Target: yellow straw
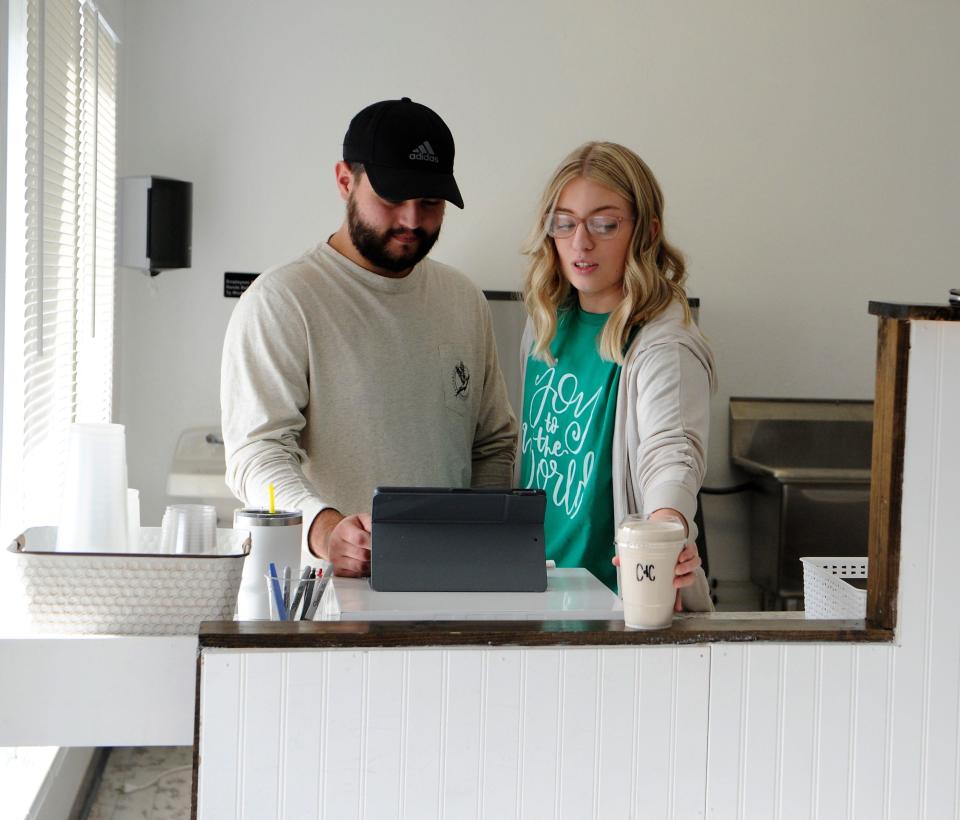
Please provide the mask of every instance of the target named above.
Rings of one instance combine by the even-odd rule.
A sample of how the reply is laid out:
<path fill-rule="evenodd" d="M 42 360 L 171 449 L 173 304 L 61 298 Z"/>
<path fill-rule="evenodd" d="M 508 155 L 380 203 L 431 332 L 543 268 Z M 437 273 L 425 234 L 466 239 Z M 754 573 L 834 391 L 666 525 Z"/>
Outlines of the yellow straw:
<path fill-rule="evenodd" d="M 275 492 L 273 483 L 268 485 L 269 501 L 269 510 L 270 514 L 275 514 L 276 510 L 275 505 Z"/>

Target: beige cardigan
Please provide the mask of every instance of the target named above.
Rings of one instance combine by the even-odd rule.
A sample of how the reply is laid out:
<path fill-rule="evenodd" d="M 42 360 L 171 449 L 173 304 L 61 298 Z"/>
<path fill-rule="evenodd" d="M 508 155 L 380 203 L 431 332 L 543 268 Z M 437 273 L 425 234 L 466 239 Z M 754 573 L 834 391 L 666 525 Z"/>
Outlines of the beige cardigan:
<path fill-rule="evenodd" d="M 698 493 L 705 471 L 711 395 L 716 389 L 714 359 L 705 339 L 694 324 L 684 325 L 682 306 L 676 303 L 642 326 L 629 347 L 619 381 L 612 448 L 612 465 L 614 520 L 619 522 L 626 514 L 647 512 L 666 507 L 678 509 L 689 523 L 691 543 L 697 535 L 694 519 Z M 686 611 L 710 611 L 714 610 L 705 573 L 698 568 L 696 583 L 681 590 L 681 600 Z M 521 373 L 525 375 L 526 360 L 534 340 L 531 321 L 527 321 L 521 345 Z"/>

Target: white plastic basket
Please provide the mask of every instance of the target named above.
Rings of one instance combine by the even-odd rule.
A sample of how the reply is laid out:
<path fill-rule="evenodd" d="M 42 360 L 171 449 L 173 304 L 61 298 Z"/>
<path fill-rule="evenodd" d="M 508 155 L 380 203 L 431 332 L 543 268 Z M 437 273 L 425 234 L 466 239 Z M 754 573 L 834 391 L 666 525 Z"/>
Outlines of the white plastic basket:
<path fill-rule="evenodd" d="M 55 552 L 56 527 L 28 528 L 8 549 L 14 553 L 28 617 L 35 628 L 45 632 L 95 634 L 159 635 L 196 634 L 203 620 L 229 620 L 233 618 L 244 560 L 250 549 L 250 534 L 245 530 L 217 529 L 217 554 L 201 555 L 156 554 L 160 541 L 160 528 L 146 527 L 140 530 L 140 553 L 81 553 Z"/>
<path fill-rule="evenodd" d="M 804 595 L 805 617 L 811 619 L 862 619 L 866 617 L 866 590 L 858 589 L 843 579 L 867 579 L 868 562 L 866 557 L 802 557 L 804 580 Z"/>

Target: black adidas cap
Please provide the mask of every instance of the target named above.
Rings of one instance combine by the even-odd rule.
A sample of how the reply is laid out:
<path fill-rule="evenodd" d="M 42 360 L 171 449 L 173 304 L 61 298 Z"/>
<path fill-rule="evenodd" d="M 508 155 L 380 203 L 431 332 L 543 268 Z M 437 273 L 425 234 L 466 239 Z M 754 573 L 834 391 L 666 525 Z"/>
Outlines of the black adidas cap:
<path fill-rule="evenodd" d="M 450 130 L 439 116 L 429 108 L 405 97 L 400 100 L 388 100 L 375 103 L 360 111 L 351 121 L 344 139 L 343 156 L 344 161 L 362 163 L 373 188 L 379 196 L 391 200 L 426 198 L 445 199 L 460 208 L 464 207 L 462 198 L 453 176 L 454 142 Z"/>

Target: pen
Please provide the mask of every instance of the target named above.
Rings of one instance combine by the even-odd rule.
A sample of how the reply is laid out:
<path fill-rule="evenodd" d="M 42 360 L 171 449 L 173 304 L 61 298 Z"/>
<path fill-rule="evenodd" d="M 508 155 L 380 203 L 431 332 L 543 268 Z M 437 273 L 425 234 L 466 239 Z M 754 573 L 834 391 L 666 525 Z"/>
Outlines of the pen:
<path fill-rule="evenodd" d="M 304 567 L 291 605 L 289 609 L 290 620 L 295 619 L 295 613 L 299 603 L 304 593 L 305 585 L 310 577 L 312 568 L 308 565 Z"/>
<path fill-rule="evenodd" d="M 300 616 L 300 620 L 306 620 L 308 610 L 312 602 L 313 592 L 315 584 L 316 570 L 311 567 L 310 570 L 310 575 L 306 582 L 305 590 L 303 598 L 303 604 Z"/>
<path fill-rule="evenodd" d="M 283 573 L 283 601 L 285 614 L 289 614 L 290 610 L 289 606 L 290 602 L 291 582 L 291 570 L 289 566 L 284 566 Z"/>
<path fill-rule="evenodd" d="M 323 572 L 321 568 L 318 572 L 317 580 L 315 586 L 313 598 L 309 609 L 307 615 L 307 620 L 313 620 L 324 592 L 326 586 L 329 580 L 329 576 L 323 578 Z"/>
<path fill-rule="evenodd" d="M 269 570 L 271 581 L 271 586 L 273 591 L 275 603 L 278 611 L 279 620 L 283 621 L 287 620 L 286 613 L 283 603 L 283 597 L 275 563 L 269 562 Z"/>

